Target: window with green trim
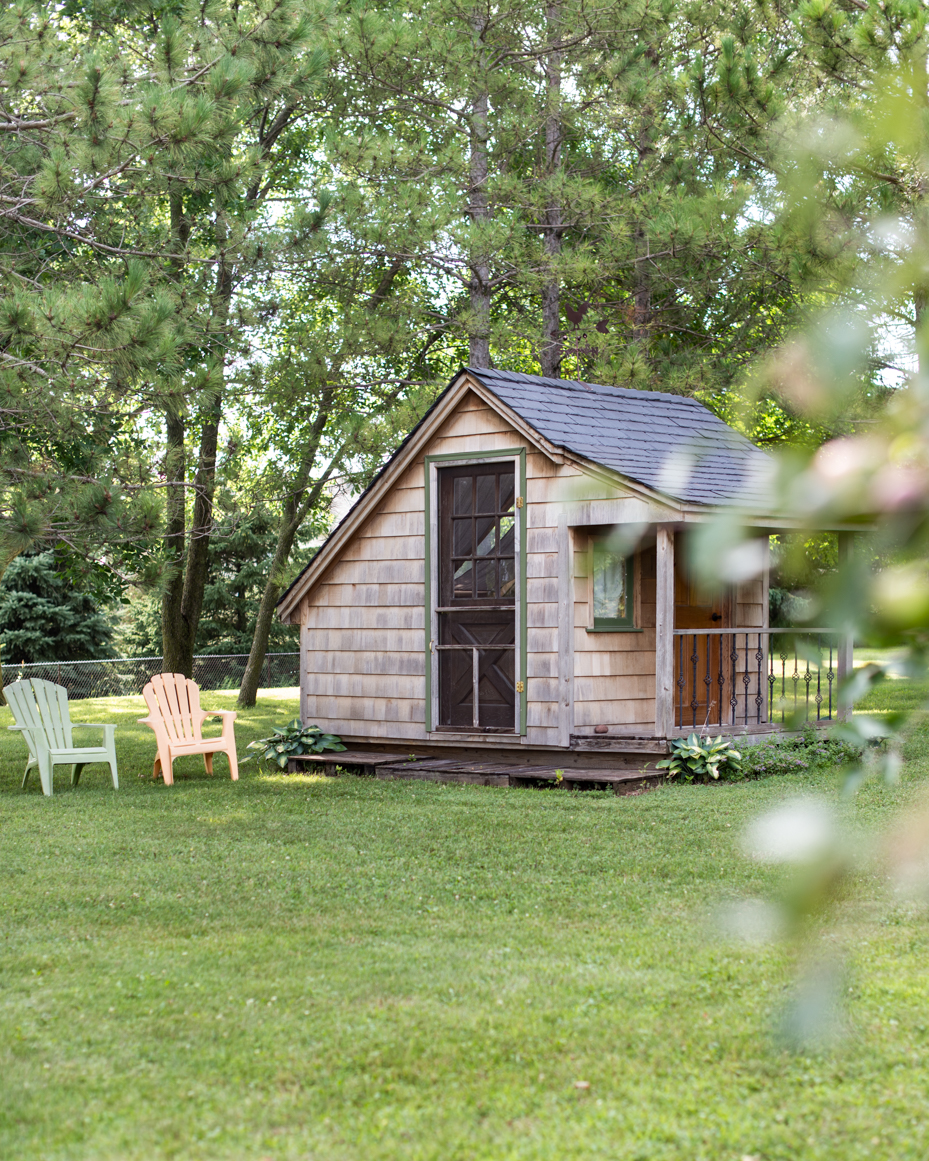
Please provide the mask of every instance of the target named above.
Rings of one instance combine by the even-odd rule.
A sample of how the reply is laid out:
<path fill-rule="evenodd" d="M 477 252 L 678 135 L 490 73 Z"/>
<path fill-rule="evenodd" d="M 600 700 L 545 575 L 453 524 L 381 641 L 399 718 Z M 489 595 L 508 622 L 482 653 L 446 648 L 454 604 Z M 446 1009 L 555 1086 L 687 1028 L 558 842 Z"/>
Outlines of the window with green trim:
<path fill-rule="evenodd" d="M 613 629 L 634 628 L 634 558 L 632 554 L 624 555 L 611 549 L 606 541 L 594 540 L 592 547 L 593 623 L 593 629 Z"/>

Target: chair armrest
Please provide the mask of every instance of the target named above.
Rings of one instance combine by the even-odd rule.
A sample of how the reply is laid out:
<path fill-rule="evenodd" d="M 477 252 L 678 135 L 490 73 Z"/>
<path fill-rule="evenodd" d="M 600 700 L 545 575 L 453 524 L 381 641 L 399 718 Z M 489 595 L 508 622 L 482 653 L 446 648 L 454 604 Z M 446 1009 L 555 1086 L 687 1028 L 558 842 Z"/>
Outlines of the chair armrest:
<path fill-rule="evenodd" d="M 117 728 L 115 723 L 88 723 L 74 722 L 72 724 L 72 728 L 99 728 L 105 731 L 109 730 L 113 731 Z"/>
<path fill-rule="evenodd" d="M 45 731 L 43 727 L 35 726 L 12 725 L 7 727 L 8 730 L 30 733 L 36 733 L 45 735 Z"/>
<path fill-rule="evenodd" d="M 217 710 L 215 711 L 204 711 L 204 716 L 207 717 L 224 717 L 222 718 L 231 717 L 234 721 L 237 716 L 237 711 L 225 710 Z"/>

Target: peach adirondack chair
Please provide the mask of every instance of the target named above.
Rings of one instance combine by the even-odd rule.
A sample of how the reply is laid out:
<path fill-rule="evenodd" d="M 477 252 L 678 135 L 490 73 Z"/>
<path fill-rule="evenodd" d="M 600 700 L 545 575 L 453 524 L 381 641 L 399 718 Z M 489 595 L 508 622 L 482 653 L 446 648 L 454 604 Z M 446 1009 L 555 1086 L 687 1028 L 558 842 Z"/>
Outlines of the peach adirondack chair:
<path fill-rule="evenodd" d="M 238 771 L 234 732 L 235 711 L 203 711 L 200 706 L 200 692 L 197 683 L 181 674 L 163 673 L 153 677 L 143 690 L 143 695 L 149 710 L 149 716 L 138 721 L 151 727 L 155 733 L 158 751 L 152 774 L 156 778 L 161 771 L 166 785 L 173 785 L 173 759 L 180 756 L 202 754 L 207 773 L 213 774 L 213 754 L 219 752 L 227 754 L 232 780 L 238 780 Z M 222 717 L 222 733 L 220 737 L 206 738 L 202 737 L 202 723 L 209 717 Z"/>

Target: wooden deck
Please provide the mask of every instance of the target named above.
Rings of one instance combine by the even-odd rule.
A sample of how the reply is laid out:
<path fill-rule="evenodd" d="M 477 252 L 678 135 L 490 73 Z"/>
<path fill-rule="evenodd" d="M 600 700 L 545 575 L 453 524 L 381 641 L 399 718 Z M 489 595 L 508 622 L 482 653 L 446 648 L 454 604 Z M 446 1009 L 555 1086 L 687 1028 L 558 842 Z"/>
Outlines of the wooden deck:
<path fill-rule="evenodd" d="M 415 780 L 459 783 L 503 787 L 554 787 L 570 790 L 612 790 L 617 794 L 629 794 L 664 781 L 664 772 L 653 768 L 642 770 L 515 764 L 495 762 L 467 762 L 430 755 L 392 754 L 347 750 L 343 752 L 293 757 L 288 764 L 288 772 L 319 770 L 332 776 L 342 772 L 372 776 L 385 780 Z"/>

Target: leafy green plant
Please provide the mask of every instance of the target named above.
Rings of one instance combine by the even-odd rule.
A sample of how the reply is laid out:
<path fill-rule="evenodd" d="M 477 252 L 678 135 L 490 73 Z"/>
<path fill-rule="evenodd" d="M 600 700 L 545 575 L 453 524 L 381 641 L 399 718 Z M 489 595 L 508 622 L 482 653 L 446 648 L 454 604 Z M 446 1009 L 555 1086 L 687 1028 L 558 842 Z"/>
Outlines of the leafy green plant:
<path fill-rule="evenodd" d="M 862 748 L 839 737 L 831 736 L 807 724 L 800 734 L 792 737 L 776 737 L 745 749 L 742 761 L 742 772 L 745 777 L 756 778 L 803 772 L 819 767 L 855 765 L 862 758 Z"/>
<path fill-rule="evenodd" d="M 248 756 L 244 761 L 249 761 L 254 757 L 276 764 L 282 770 L 286 769 L 289 758 L 301 755 L 326 751 L 340 752 L 347 749 L 338 736 L 324 732 L 317 726 L 304 726 L 298 717 L 286 726 L 267 737 L 251 741 L 247 748 L 260 750 L 261 754 Z"/>
<path fill-rule="evenodd" d="M 657 763 L 657 768 L 667 768 L 667 778 L 681 777 L 685 782 L 702 781 L 709 779 L 718 780 L 722 777 L 739 777 L 741 773 L 741 753 L 733 748 L 732 741 L 722 739 L 722 735 L 715 738 L 700 739 L 694 731 L 688 738 L 673 739 L 670 744 L 671 756 Z"/>

